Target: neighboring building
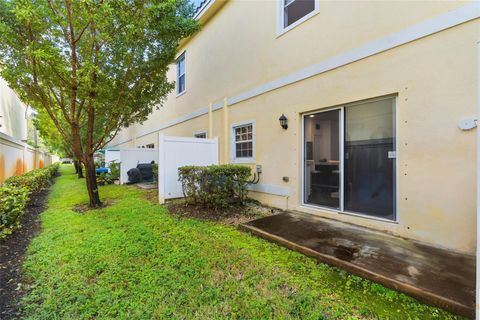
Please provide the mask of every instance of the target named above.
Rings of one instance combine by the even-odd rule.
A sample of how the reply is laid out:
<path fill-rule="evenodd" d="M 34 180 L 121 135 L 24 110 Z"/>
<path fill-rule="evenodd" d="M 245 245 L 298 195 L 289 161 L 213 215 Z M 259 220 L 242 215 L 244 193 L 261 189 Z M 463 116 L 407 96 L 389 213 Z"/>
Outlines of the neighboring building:
<path fill-rule="evenodd" d="M 56 161 L 57 157 L 50 154 L 27 145 L 28 133 L 27 119 L 28 115 L 27 106 L 21 101 L 17 95 L 8 85 L 4 80 L 0 78 L 0 183 L 13 175 L 19 175 L 34 169 L 43 167 Z"/>
<path fill-rule="evenodd" d="M 25 141 L 27 140 L 27 107 L 18 97 L 14 91 L 8 87 L 8 85 L 4 80 L 0 78 L 0 132 L 8 136 L 18 140 Z"/>
<path fill-rule="evenodd" d="M 203 2 L 196 15 L 203 27 L 199 33 L 183 41 L 176 63 L 169 72 L 169 78 L 177 84 L 164 106 L 154 112 L 146 122 L 122 130 L 110 147 L 157 147 L 159 133 L 174 136 L 219 137 L 220 162 L 262 166 L 260 182 L 252 187 L 251 196 L 272 206 L 305 212 L 373 228 L 464 252 L 475 253 L 476 131 L 461 131 L 457 125 L 462 118 L 475 116 L 477 95 L 478 41 L 480 37 L 480 2 L 338 1 L 305 0 L 247 1 L 209 0 Z M 288 119 L 283 129 L 278 119 L 283 115 Z"/>

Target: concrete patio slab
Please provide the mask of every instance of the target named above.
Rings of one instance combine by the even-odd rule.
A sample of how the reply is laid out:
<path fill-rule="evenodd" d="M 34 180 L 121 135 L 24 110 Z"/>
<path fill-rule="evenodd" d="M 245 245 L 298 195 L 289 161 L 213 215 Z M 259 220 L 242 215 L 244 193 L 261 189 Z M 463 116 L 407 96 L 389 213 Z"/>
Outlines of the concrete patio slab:
<path fill-rule="evenodd" d="M 266 239 L 316 258 L 320 261 L 346 270 L 350 272 L 410 295 L 422 301 L 468 317 L 473 317 L 475 296 L 475 257 L 431 246 L 415 241 L 397 237 L 385 233 L 299 212 L 286 212 L 242 224 L 242 228 Z"/>

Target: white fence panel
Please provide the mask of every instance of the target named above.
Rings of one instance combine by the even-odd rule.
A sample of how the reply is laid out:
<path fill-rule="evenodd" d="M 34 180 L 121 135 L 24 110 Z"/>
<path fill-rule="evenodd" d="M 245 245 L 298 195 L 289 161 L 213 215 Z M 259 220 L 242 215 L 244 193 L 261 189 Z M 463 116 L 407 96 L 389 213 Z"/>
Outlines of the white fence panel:
<path fill-rule="evenodd" d="M 116 149 L 111 149 L 113 150 L 105 150 L 105 166 L 108 167 L 110 162 L 114 161 L 118 163 L 120 162 L 120 150 Z"/>
<path fill-rule="evenodd" d="M 175 137 L 164 136 L 162 133 L 159 137 L 159 152 L 158 167 L 159 175 L 158 179 L 159 187 L 159 199 L 160 203 L 164 203 L 166 199 L 178 198 L 183 197 L 182 185 L 178 180 L 178 168 L 187 165 L 211 165 L 219 163 L 218 150 L 218 138 L 211 139 Z"/>
<path fill-rule="evenodd" d="M 120 166 L 120 183 L 123 184 L 128 182 L 128 177 L 127 173 L 131 168 L 135 168 L 140 163 L 149 163 L 152 161 L 158 162 L 158 149 L 148 149 L 132 148 L 130 149 L 120 149 L 120 160 L 119 158 Z"/>

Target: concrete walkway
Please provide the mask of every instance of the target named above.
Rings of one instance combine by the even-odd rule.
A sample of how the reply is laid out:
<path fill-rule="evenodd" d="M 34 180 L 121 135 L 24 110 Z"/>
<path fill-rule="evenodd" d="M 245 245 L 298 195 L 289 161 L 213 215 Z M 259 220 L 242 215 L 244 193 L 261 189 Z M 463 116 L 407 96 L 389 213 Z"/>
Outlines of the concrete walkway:
<path fill-rule="evenodd" d="M 320 261 L 346 270 L 350 272 L 410 295 L 422 301 L 468 317 L 474 316 L 475 277 L 475 257 L 446 250 L 372 230 L 299 212 L 287 212 L 252 221 L 241 227 L 259 236 L 316 258 Z"/>

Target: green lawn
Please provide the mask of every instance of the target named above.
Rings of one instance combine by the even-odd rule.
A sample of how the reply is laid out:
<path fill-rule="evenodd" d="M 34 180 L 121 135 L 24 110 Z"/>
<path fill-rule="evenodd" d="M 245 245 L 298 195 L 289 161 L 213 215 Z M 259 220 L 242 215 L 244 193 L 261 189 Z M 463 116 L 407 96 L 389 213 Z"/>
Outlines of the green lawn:
<path fill-rule="evenodd" d="M 421 304 L 406 296 L 317 262 L 312 259 L 223 225 L 171 216 L 166 209 L 146 199 L 142 190 L 133 187 L 112 185 L 100 188 L 102 198 L 113 204 L 107 208 L 80 214 L 70 210 L 76 205 L 88 201 L 83 180 L 76 179 L 71 166 L 64 166 L 49 198 L 48 208 L 42 215 L 43 232 L 31 242 L 24 268 L 32 290 L 24 299 L 26 317 L 34 319 L 103 319 L 107 318 L 128 319 L 222 319 L 226 318 L 245 319 L 355 319 L 362 318 L 401 319 L 424 319 L 455 318 L 446 312 Z"/>

